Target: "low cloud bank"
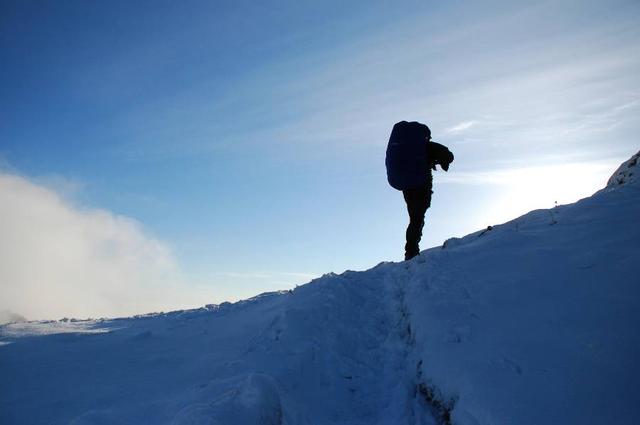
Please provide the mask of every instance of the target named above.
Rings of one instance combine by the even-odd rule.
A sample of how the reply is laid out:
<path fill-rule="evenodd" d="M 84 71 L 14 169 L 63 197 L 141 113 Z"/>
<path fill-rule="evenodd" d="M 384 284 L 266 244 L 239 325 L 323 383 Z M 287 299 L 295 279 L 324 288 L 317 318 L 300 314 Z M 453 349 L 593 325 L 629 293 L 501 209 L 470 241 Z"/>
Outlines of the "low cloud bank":
<path fill-rule="evenodd" d="M 15 174 L 0 173 L 0 283 L 0 309 L 31 319 L 116 316 L 203 305 L 210 301 L 211 290 L 182 283 L 176 262 L 167 246 L 162 242 L 144 233 L 140 225 L 134 220 L 100 209 L 82 209 L 54 191 Z"/>

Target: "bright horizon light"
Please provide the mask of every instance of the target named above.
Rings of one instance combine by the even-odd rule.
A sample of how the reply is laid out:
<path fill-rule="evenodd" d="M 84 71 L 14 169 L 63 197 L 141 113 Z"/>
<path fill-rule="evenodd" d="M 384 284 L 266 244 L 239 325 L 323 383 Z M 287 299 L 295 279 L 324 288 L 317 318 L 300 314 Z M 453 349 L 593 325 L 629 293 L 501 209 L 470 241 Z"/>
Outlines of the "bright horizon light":
<path fill-rule="evenodd" d="M 599 190 L 605 187 L 607 180 L 620 164 L 608 161 L 589 163 L 575 163 L 525 167 L 514 169 L 507 169 L 494 172 L 478 173 L 458 173 L 457 175 L 443 178 L 444 182 L 454 184 L 460 184 L 489 185 L 496 186 L 499 193 L 490 204 L 473 222 L 478 229 L 491 225 L 503 223 L 514 219 L 532 210 L 552 208 L 556 205 L 569 204 L 592 195 Z"/>

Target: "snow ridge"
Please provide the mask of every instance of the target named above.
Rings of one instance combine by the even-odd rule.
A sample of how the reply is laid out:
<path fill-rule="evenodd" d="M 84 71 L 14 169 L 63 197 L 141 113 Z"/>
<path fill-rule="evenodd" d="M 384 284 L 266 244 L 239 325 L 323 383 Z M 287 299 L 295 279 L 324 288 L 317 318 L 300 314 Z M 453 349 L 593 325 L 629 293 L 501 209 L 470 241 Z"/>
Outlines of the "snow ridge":
<path fill-rule="evenodd" d="M 614 187 L 625 184 L 633 184 L 637 183 L 640 172 L 640 165 L 638 165 L 640 161 L 640 151 L 627 160 L 616 170 L 607 183 L 607 187 Z"/>

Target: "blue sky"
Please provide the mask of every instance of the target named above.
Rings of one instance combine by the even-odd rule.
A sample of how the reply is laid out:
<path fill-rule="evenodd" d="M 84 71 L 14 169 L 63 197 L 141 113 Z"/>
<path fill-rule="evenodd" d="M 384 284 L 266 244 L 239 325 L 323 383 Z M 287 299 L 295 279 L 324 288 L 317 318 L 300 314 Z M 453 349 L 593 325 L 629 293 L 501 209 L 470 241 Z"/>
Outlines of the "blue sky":
<path fill-rule="evenodd" d="M 58 194 L 69 209 L 81 212 L 98 210 L 136 221 L 137 232 L 165 246 L 178 270 L 184 292 L 197 287 L 213 302 L 244 297 L 264 291 L 286 288 L 324 272 L 367 268 L 381 261 L 401 259 L 407 217 L 401 195 L 386 184 L 383 154 L 392 124 L 402 119 L 423 121 L 431 127 L 434 139 L 449 146 L 457 158 L 449 173 L 436 172 L 433 205 L 428 212 L 423 249 L 536 208 L 574 201 L 599 189 L 616 166 L 638 150 L 640 95 L 640 4 L 636 1 L 563 1 L 528 1 L 375 2 L 111 1 L 4 1 L 0 7 L 0 150 L 3 172 Z"/>

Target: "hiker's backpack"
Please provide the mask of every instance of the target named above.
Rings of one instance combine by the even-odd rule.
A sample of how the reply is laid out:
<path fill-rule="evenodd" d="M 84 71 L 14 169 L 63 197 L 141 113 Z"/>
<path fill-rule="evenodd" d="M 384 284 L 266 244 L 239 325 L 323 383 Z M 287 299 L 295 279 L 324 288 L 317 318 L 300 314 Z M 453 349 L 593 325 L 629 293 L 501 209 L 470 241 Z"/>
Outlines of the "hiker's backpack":
<path fill-rule="evenodd" d="M 416 122 L 401 121 L 395 124 L 392 130 L 387 148 L 385 161 L 388 181 L 391 186 L 398 190 L 407 190 L 423 186 L 429 183 L 430 175 L 430 165 L 427 156 L 427 142 L 431 136 L 430 130 L 426 125 Z"/>

